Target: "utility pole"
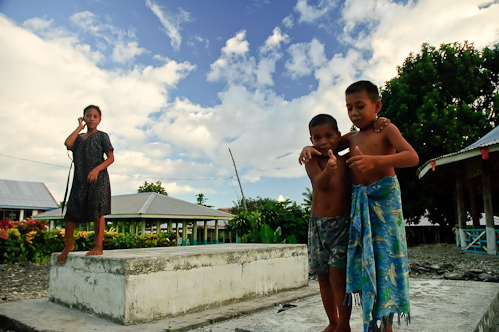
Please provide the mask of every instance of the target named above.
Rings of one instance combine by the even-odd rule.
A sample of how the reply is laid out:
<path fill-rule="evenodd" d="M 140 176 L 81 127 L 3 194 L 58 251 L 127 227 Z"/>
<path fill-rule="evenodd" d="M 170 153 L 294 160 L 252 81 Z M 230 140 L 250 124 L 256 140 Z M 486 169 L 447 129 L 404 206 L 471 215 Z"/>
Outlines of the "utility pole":
<path fill-rule="evenodd" d="M 247 210 L 246 201 L 242 188 L 240 180 L 238 174 L 235 162 L 232 154 L 230 149 L 229 147 L 229 152 L 231 156 L 234 166 L 236 174 L 237 179 L 239 184 L 242 196 L 243 206 L 246 212 Z"/>

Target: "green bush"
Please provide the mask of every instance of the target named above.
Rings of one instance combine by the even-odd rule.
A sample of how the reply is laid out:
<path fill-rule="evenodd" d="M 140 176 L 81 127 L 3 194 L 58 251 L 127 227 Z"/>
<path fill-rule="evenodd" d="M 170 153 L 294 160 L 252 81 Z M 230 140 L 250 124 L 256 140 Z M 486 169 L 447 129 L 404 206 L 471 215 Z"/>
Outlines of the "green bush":
<path fill-rule="evenodd" d="M 7 219 L 0 220 L 0 264 L 21 262 L 48 263 L 53 252 L 59 252 L 64 248 L 65 234 L 65 229 L 54 229 L 50 230 L 46 229 L 46 223 L 34 220 L 30 220 L 19 222 L 13 222 Z M 176 234 L 168 233 L 138 235 L 126 234 L 114 232 L 106 232 L 104 235 L 103 244 L 104 250 L 117 249 L 159 247 L 165 247 L 175 245 Z M 74 237 L 75 251 L 89 251 L 93 246 L 95 237 L 94 232 L 79 231 L 74 233 Z"/>
<path fill-rule="evenodd" d="M 242 242 L 275 243 L 285 242 L 290 243 L 307 243 L 307 236 L 309 213 L 295 203 L 288 200 L 284 202 L 280 202 L 270 199 L 266 199 L 258 208 L 256 211 L 238 212 L 235 218 L 229 221 L 229 229 L 236 232 L 240 236 Z"/>

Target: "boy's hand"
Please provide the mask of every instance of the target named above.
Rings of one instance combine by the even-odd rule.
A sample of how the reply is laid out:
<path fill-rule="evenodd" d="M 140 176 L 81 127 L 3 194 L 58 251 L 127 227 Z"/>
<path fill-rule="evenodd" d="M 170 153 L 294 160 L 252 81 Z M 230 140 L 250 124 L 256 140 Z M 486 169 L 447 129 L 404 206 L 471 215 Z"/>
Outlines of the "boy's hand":
<path fill-rule="evenodd" d="M 358 146 L 356 146 L 355 151 L 357 155 L 348 159 L 346 162 L 351 165 L 349 167 L 354 170 L 360 172 L 365 172 L 369 171 L 373 169 L 377 166 L 377 162 L 376 161 L 375 156 L 365 155 L 363 154 Z"/>
<path fill-rule="evenodd" d="M 391 123 L 390 119 L 383 117 L 379 117 L 374 123 L 374 128 L 375 132 L 381 132 L 387 125 Z"/>
<path fill-rule="evenodd" d="M 329 159 L 327 163 L 328 170 L 333 171 L 335 171 L 337 168 L 337 159 L 335 155 L 333 154 L 332 150 L 330 150 L 328 151 Z"/>
<path fill-rule="evenodd" d="M 307 147 L 304 147 L 300 155 L 298 160 L 300 164 L 301 165 L 302 165 L 306 162 L 312 159 L 312 155 L 314 154 L 318 156 L 320 156 L 323 154 L 314 148 L 315 147 L 309 146 L 305 146 Z"/>
<path fill-rule="evenodd" d="M 88 175 L 87 178 L 87 182 L 91 184 L 96 182 L 98 177 L 99 171 L 94 168 Z"/>

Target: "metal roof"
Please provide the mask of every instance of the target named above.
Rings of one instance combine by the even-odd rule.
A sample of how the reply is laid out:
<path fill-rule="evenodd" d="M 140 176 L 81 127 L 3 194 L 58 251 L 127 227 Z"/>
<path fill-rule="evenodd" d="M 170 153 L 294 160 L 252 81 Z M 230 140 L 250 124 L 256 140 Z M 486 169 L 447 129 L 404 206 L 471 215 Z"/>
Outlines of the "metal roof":
<path fill-rule="evenodd" d="M 142 193 L 112 196 L 111 201 L 111 214 L 104 217 L 107 219 L 122 219 L 145 218 L 167 219 L 214 220 L 229 220 L 235 217 L 231 214 L 203 206 L 160 194 L 151 192 Z M 62 219 L 63 215 L 60 208 L 55 210 L 49 211 L 33 216 L 34 219 L 40 219 L 44 220 L 55 219 Z"/>
<path fill-rule="evenodd" d="M 30 182 L 24 181 L 4 180 L 0 179 L 0 208 L 23 209 L 33 209 L 48 210 L 57 208 L 58 206 L 56 201 L 50 193 L 46 186 L 41 182 Z"/>
<path fill-rule="evenodd" d="M 418 177 L 421 179 L 432 167 L 429 161 L 435 161 L 435 167 L 459 161 L 481 155 L 480 147 L 481 148 L 487 147 L 489 153 L 499 151 L 499 125 L 485 135 L 480 139 L 474 143 L 463 149 L 454 153 L 449 154 L 445 155 L 426 161 L 417 171 Z"/>

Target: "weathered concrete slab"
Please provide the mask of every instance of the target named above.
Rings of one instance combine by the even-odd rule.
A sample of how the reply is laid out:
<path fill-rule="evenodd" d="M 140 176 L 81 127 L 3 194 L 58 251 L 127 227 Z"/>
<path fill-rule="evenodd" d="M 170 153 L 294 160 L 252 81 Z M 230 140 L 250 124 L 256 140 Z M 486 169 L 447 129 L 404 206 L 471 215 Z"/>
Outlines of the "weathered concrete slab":
<path fill-rule="evenodd" d="M 49 297 L 50 301 L 95 314 L 108 319 L 127 325 L 153 321 L 166 317 L 173 317 L 208 308 L 277 293 L 282 291 L 307 286 L 308 280 L 307 245 L 265 244 L 221 244 L 223 245 L 178 247 L 106 251 L 104 256 L 85 256 L 84 252 L 71 253 L 64 265 L 56 263 L 56 253 L 52 257 L 49 287 Z"/>
<path fill-rule="evenodd" d="M 235 303 L 175 317 L 171 317 L 150 323 L 125 326 L 96 316 L 49 302 L 47 298 L 10 302 L 0 304 L 0 326 L 6 327 L 10 324 L 17 324 L 19 331 L 56 332 L 70 331 L 77 332 L 99 331 L 104 332 L 165 332 L 170 331 L 183 332 L 233 332 L 237 329 L 241 331 L 262 332 L 313 332 L 322 331 L 327 321 L 321 301 L 317 282 L 311 281 L 308 286 L 267 296 L 258 297 L 251 300 Z M 499 316 L 497 310 L 499 285 L 495 283 L 487 283 L 464 281 L 434 280 L 410 280 L 411 307 L 412 311 L 411 324 L 393 327 L 396 332 L 440 332 L 444 331 L 475 332 L 497 332 Z M 360 307 L 355 306 L 352 314 L 351 322 L 352 332 L 360 332 L 362 327 Z M 280 304 L 292 303 L 297 306 L 279 314 Z"/>
<path fill-rule="evenodd" d="M 472 332 L 496 332 L 496 328 L 499 323 L 498 307 L 499 303 L 499 284 L 467 281 L 431 280 L 416 280 L 410 279 L 411 323 L 407 326 L 403 320 L 400 325 L 395 324 L 393 330 L 403 332 L 443 332 L 449 331 Z M 312 332 L 321 331 L 327 326 L 328 322 L 322 303 L 321 297 L 318 295 L 293 302 L 296 307 L 280 313 L 266 310 L 255 314 L 249 319 L 225 322 L 209 326 L 209 331 L 218 332 L 225 331 L 252 332 Z M 363 331 L 361 306 L 354 306 L 350 322 L 352 331 L 357 332 Z M 187 332 L 197 332 L 201 329 L 194 329 Z"/>

